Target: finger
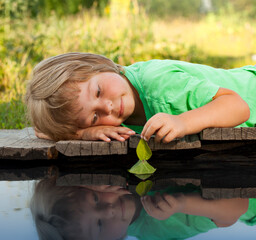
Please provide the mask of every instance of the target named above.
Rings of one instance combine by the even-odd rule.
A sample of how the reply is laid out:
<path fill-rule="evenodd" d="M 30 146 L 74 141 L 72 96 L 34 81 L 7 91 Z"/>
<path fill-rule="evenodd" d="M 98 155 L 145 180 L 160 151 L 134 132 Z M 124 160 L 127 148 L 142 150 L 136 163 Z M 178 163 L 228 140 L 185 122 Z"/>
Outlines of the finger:
<path fill-rule="evenodd" d="M 176 137 L 177 139 L 177 132 L 176 131 L 172 129 L 172 131 L 168 132 L 164 138 L 162 140 L 163 143 L 168 143 L 175 139 Z"/>
<path fill-rule="evenodd" d="M 97 138 L 93 140 L 101 140 L 102 140 L 106 142 L 110 142 L 111 140 L 109 137 L 102 133 L 102 134 L 99 135 L 98 139 Z"/>
<path fill-rule="evenodd" d="M 122 142 L 125 141 L 125 138 L 120 135 L 119 133 L 115 132 L 111 132 L 107 135 L 113 139 L 117 140 Z"/>
<path fill-rule="evenodd" d="M 40 132 L 37 132 L 36 135 L 38 138 L 49 140 L 52 140 L 50 137 Z"/>
<path fill-rule="evenodd" d="M 152 201 L 151 197 L 149 196 L 144 196 L 142 199 L 142 204 L 145 210 L 149 215 L 153 217 L 158 218 L 161 216 L 162 211 L 158 208 L 155 205 Z"/>
<path fill-rule="evenodd" d="M 170 206 L 168 202 L 163 198 L 164 197 L 159 194 L 161 193 L 159 193 L 155 195 L 155 206 L 161 210 L 165 212 L 166 212 L 170 210 Z"/>
<path fill-rule="evenodd" d="M 130 138 L 130 135 L 120 134 L 120 136 L 124 138 L 126 140 Z"/>
<path fill-rule="evenodd" d="M 171 131 L 170 126 L 166 125 L 164 125 L 156 132 L 155 141 L 157 142 L 161 142 L 166 136 Z"/>
<path fill-rule="evenodd" d="M 144 138 L 144 140 L 148 141 L 152 135 L 162 127 L 162 123 L 158 121 L 159 122 L 154 121 L 152 122 L 151 122 L 145 125 L 141 134 L 142 138 Z"/>
<path fill-rule="evenodd" d="M 132 135 L 136 134 L 136 132 L 128 128 L 124 127 L 117 127 L 116 129 L 116 133 L 117 132 L 121 134 Z"/>
<path fill-rule="evenodd" d="M 115 192 L 121 194 L 130 194 L 132 193 L 123 187 L 119 186 L 105 185 L 106 186 L 104 190 L 107 192 Z"/>

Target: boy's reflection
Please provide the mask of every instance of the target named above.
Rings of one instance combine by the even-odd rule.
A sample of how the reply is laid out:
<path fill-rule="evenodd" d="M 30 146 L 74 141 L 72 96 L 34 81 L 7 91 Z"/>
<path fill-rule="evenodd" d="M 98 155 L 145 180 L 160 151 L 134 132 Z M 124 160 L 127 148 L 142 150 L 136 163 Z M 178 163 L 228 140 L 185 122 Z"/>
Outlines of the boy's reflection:
<path fill-rule="evenodd" d="M 83 236 L 87 236 L 88 239 L 96 240 L 101 239 L 108 240 L 113 239 L 120 239 L 126 236 L 127 229 L 130 224 L 138 217 L 141 207 L 141 205 L 138 197 L 119 187 L 103 186 L 99 187 L 99 190 L 96 186 L 89 189 L 85 190 L 84 201 L 81 205 L 84 213 L 81 218 L 81 225 L 83 226 L 82 233 Z"/>
<path fill-rule="evenodd" d="M 57 240 L 61 239 L 70 240 L 83 240 L 87 239 L 94 240 L 114 240 L 123 239 L 127 234 L 143 240 L 150 239 L 184 239 L 209 230 L 213 228 L 229 226 L 236 222 L 248 209 L 248 199 L 231 199 L 209 200 L 203 199 L 194 187 L 186 188 L 181 189 L 186 192 L 181 194 L 180 189 L 169 188 L 159 193 L 150 192 L 150 196 L 140 199 L 137 195 L 131 194 L 126 190 L 117 186 L 87 186 L 61 187 L 56 185 L 56 178 L 52 178 L 41 181 L 36 185 L 34 195 L 31 201 L 31 209 L 33 217 L 35 221 L 40 240 Z"/>

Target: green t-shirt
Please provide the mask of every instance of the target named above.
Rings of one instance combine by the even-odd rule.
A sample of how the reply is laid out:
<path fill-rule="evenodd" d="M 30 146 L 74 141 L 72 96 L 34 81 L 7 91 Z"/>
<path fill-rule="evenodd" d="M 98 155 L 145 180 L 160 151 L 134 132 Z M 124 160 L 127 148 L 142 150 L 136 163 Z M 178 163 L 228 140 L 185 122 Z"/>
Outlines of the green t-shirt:
<path fill-rule="evenodd" d="M 199 216 L 190 215 L 181 213 L 177 213 L 165 220 L 158 220 L 150 216 L 142 209 L 139 217 L 129 226 L 127 231 L 127 235 L 136 237 L 140 240 L 179 240 L 188 238 L 204 232 L 208 232 L 209 230 L 217 228 L 216 224 L 210 219 L 205 217 Z M 247 212 L 240 217 L 238 220 L 250 226 L 256 226 L 256 198 L 250 198 Z M 200 187 L 195 186 L 191 184 L 187 184 L 186 186 L 173 187 L 169 187 L 163 190 L 159 191 L 161 194 L 166 193 L 172 194 L 177 192 L 188 193 L 196 192 L 200 193 Z M 153 195 L 157 192 L 152 191 L 147 194 L 149 195 Z"/>
<path fill-rule="evenodd" d="M 251 226 L 255 226 L 256 224 L 256 198 L 250 198 L 249 200 L 249 204 L 247 212 L 240 217 L 239 220 L 247 225 Z"/>
<path fill-rule="evenodd" d="M 238 127 L 254 127 L 256 122 L 256 99 L 255 95 L 256 91 L 256 67 L 250 66 L 228 70 L 215 68 L 204 65 L 196 64 L 174 60 L 151 60 L 144 62 L 139 62 L 129 66 L 125 67 L 125 75 L 138 92 L 141 100 L 143 104 L 147 120 L 157 113 L 163 112 L 175 115 L 200 107 L 210 102 L 217 92 L 220 87 L 231 89 L 238 93 L 249 105 L 251 112 L 250 119 Z M 141 126 L 126 125 L 140 134 L 142 128 Z"/>
<path fill-rule="evenodd" d="M 208 218 L 200 216 L 189 215 L 181 213 L 177 213 L 165 220 L 158 220 L 150 216 L 142 208 L 140 215 L 128 228 L 127 235 L 136 237 L 140 240 L 178 240 L 185 239 L 210 230 L 217 228 L 216 224 Z M 199 191 L 198 187 L 192 187 L 192 185 L 183 187 L 176 188 L 170 187 L 164 190 L 160 191 L 161 193 L 165 192 L 171 194 L 178 192 L 197 192 Z M 154 195 L 155 192 L 149 192 L 148 195 Z"/>

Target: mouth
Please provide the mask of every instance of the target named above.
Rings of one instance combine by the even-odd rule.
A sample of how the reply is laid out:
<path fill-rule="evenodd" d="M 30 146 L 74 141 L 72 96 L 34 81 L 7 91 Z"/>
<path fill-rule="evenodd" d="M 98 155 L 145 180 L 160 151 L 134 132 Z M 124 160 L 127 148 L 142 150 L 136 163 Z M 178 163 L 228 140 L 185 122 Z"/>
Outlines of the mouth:
<path fill-rule="evenodd" d="M 124 107 L 122 97 L 120 103 L 119 117 L 121 117 L 123 115 L 124 111 Z"/>

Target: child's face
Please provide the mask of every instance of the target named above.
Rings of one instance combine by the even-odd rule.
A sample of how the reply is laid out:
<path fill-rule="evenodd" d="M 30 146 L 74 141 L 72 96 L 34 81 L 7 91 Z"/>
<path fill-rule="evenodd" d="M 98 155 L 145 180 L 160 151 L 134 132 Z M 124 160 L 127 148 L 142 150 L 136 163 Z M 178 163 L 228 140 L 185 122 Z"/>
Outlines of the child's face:
<path fill-rule="evenodd" d="M 126 231 L 132 220 L 136 212 L 136 209 L 138 204 L 135 200 L 134 195 L 122 193 L 112 192 L 101 192 L 92 190 L 88 190 L 84 201 L 82 204 L 84 215 L 82 218 L 83 235 L 86 236 L 86 239 L 97 240 L 116 240 L 121 238 L 126 235 Z"/>
<path fill-rule="evenodd" d="M 99 73 L 91 78 L 85 82 L 80 82 L 78 85 L 81 90 L 78 101 L 79 108 L 83 108 L 79 116 L 79 127 L 84 128 L 92 126 L 103 125 L 119 126 L 122 123 L 130 116 L 133 114 L 135 107 L 135 100 L 134 96 L 133 91 L 128 81 L 121 76 L 115 73 L 107 72 Z"/>

